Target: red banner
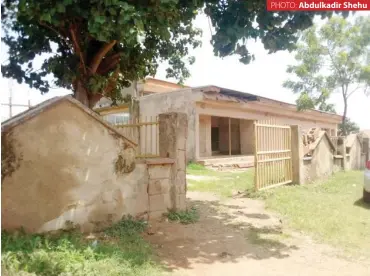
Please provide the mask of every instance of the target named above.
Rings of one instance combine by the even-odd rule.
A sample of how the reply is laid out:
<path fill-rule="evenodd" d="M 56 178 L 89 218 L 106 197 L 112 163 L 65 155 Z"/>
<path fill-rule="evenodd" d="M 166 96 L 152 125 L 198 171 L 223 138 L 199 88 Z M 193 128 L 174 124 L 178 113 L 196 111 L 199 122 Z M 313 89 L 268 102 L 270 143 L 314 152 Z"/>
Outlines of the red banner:
<path fill-rule="evenodd" d="M 338 11 L 342 10 L 345 11 L 349 11 L 370 10 L 370 0 L 352 0 L 348 1 L 318 0 L 267 0 L 267 10 L 270 11 Z"/>

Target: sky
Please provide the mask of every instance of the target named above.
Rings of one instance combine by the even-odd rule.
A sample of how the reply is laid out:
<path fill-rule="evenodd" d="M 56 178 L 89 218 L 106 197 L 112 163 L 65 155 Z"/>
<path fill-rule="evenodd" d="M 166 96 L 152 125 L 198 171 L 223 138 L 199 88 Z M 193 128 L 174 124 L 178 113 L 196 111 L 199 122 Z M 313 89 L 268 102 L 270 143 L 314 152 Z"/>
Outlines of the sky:
<path fill-rule="evenodd" d="M 212 47 L 210 43 L 211 35 L 211 31 L 207 17 L 200 15 L 195 21 L 195 25 L 203 30 L 202 41 L 202 47 L 194 50 L 190 54 L 196 57 L 196 62 L 190 68 L 191 76 L 185 83 L 186 85 L 193 86 L 213 85 L 258 95 L 269 98 L 294 104 L 297 97 L 289 90 L 282 87 L 282 82 L 290 77 L 286 70 L 288 65 L 294 64 L 294 53 L 290 53 L 286 51 L 282 51 L 269 55 L 260 42 L 248 41 L 248 48 L 255 56 L 255 60 L 249 64 L 245 65 L 239 62 L 236 56 L 227 57 L 222 59 L 214 56 Z M 8 102 L 10 91 L 12 91 L 13 99 L 13 103 L 26 104 L 29 98 L 33 105 L 55 96 L 65 95 L 72 92 L 62 89 L 53 89 L 43 96 L 39 91 L 30 88 L 26 85 L 19 84 L 15 81 L 10 81 L 5 78 L 1 78 L 1 84 L 2 90 L 0 99 L 2 104 Z M 362 92 L 354 93 L 349 100 L 349 104 L 348 117 L 359 125 L 361 129 L 370 129 L 370 97 L 366 97 Z M 332 96 L 330 101 L 335 104 L 337 112 L 340 115 L 343 111 L 343 104 L 340 95 L 338 94 Z M 155 78 L 166 80 L 165 66 L 160 66 Z M 3 120 L 9 117 L 9 109 L 5 106 L 1 106 L 1 119 Z M 1 46 L 1 61 L 6 60 L 6 49 Z M 13 115 L 24 110 L 22 107 L 17 108 L 13 107 Z M 359 12 L 355 15 L 368 15 L 370 12 Z"/>

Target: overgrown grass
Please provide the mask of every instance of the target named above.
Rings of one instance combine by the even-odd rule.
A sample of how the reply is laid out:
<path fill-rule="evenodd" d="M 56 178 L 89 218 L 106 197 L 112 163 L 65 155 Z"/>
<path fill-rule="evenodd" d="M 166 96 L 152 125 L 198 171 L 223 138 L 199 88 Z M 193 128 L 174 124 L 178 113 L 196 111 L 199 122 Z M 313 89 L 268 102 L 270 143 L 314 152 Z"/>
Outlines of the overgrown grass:
<path fill-rule="evenodd" d="M 363 172 L 359 171 L 352 171 L 350 172 L 340 172 L 328 180 L 322 183 L 300 186 L 287 186 L 270 190 L 265 192 L 267 206 L 272 209 L 284 215 L 288 221 L 293 227 L 304 231 L 311 234 L 318 239 L 343 248 L 350 251 L 370 256 L 370 206 L 365 205 L 362 201 L 363 177 Z"/>
<path fill-rule="evenodd" d="M 65 232 L 58 235 L 40 235 L 36 234 L 32 235 L 19 232 L 11 234 L 2 231 L 2 268 L 6 270 L 9 275 L 46 275 L 50 276 L 59 275 L 106 275 L 110 276 L 117 275 L 161 275 L 162 271 L 161 267 L 152 261 L 152 251 L 150 245 L 143 240 L 140 234 L 145 228 L 145 223 L 141 221 L 135 221 L 130 218 L 120 221 L 115 225 L 103 232 L 98 234 L 93 240 L 89 239 L 77 232 Z"/>
<path fill-rule="evenodd" d="M 179 222 L 183 224 L 189 224 L 197 222 L 199 219 L 199 214 L 198 210 L 194 207 L 184 211 L 174 211 L 172 210 L 170 211 L 166 214 L 168 219 L 171 221 Z"/>
<path fill-rule="evenodd" d="M 229 172 L 215 171 L 208 169 L 203 166 L 198 164 L 190 163 L 187 168 L 187 174 L 193 176 L 200 177 L 197 179 L 188 179 L 188 190 L 192 191 L 213 192 L 219 195 L 226 197 L 230 196 L 235 193 L 240 192 L 247 192 L 252 193 L 254 185 L 254 169 L 248 169 L 247 171 L 239 172 Z"/>

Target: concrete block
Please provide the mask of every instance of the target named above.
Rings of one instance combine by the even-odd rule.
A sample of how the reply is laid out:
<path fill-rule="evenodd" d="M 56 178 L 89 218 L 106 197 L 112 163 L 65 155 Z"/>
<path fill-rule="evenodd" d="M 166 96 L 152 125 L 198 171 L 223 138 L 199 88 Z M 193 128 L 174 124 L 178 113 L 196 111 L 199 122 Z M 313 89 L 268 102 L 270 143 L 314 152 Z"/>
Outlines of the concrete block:
<path fill-rule="evenodd" d="M 175 205 L 176 210 L 186 210 L 186 194 L 178 194 L 176 197 L 176 207 Z"/>
<path fill-rule="evenodd" d="M 170 194 L 159 194 L 157 195 L 153 195 L 149 196 L 149 208 L 150 212 L 157 211 L 161 211 L 165 212 L 169 209 L 171 208 Z"/>
<path fill-rule="evenodd" d="M 148 165 L 149 180 L 150 179 L 165 179 L 170 177 L 170 174 L 171 164 L 165 164 L 161 165 Z"/>
<path fill-rule="evenodd" d="M 148 189 L 149 195 L 163 194 L 167 194 L 169 193 L 170 185 L 170 180 L 168 179 L 150 179 L 149 182 L 149 187 Z"/>
<path fill-rule="evenodd" d="M 177 168 L 178 170 L 182 170 L 185 171 L 186 167 L 186 151 L 184 150 L 177 150 L 177 155 L 176 162 Z"/>
<path fill-rule="evenodd" d="M 153 211 L 148 213 L 150 214 L 148 216 L 150 221 L 151 220 L 157 220 L 162 218 L 163 216 L 167 211 Z"/>
<path fill-rule="evenodd" d="M 175 183 L 172 184 L 176 187 L 176 192 L 179 193 L 186 193 L 186 176 L 185 171 L 177 171 L 175 182 Z"/>

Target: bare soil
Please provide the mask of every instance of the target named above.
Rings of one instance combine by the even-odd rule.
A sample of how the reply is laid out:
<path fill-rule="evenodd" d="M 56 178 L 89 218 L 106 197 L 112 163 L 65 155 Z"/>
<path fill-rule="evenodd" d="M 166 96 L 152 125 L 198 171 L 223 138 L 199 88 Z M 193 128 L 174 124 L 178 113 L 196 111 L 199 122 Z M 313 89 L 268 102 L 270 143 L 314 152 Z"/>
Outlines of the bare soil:
<path fill-rule="evenodd" d="M 156 254 L 171 275 L 212 276 L 255 275 L 267 275 L 334 276 L 370 276 L 370 261 L 346 257 L 345 259 L 339 249 L 315 242 L 311 238 L 300 233 L 291 231 L 277 215 L 265 210 L 264 202 L 258 200 L 243 198 L 236 198 L 225 200 L 221 200 L 213 194 L 200 192 L 188 192 L 188 206 L 196 206 L 200 213 L 200 221 L 194 224 L 183 225 L 166 221 L 151 222 L 151 226 L 145 238 L 155 246 Z"/>

